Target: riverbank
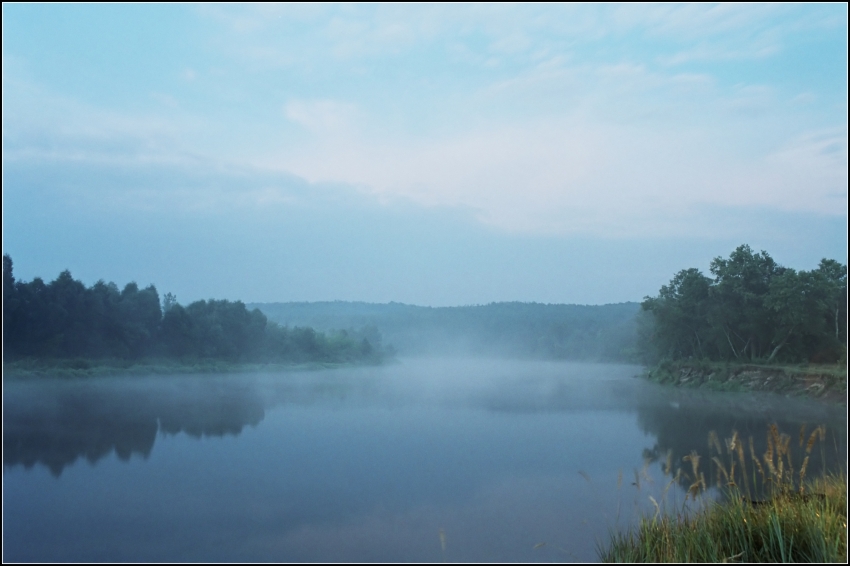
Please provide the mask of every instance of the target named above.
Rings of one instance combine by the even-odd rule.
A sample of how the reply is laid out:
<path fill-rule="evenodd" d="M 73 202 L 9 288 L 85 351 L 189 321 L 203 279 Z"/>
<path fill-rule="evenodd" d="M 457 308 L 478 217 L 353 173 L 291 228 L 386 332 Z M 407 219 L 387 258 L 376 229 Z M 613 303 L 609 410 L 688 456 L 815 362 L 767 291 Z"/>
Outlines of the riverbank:
<path fill-rule="evenodd" d="M 794 366 L 747 364 L 683 360 L 663 362 L 645 373 L 645 377 L 658 383 L 667 384 L 676 386 L 724 391 L 769 391 L 789 396 L 806 396 L 846 404 L 847 400 L 847 365 L 806 365 Z"/>
<path fill-rule="evenodd" d="M 600 558 L 605 562 L 653 563 L 662 562 L 680 563 L 689 562 L 715 563 L 726 562 L 810 563 L 833 562 L 845 563 L 847 556 L 847 485 L 845 477 L 836 475 L 809 482 L 798 492 L 782 492 L 765 501 L 753 501 L 733 490 L 725 502 L 714 503 L 691 516 L 658 515 L 641 519 L 640 524 L 630 532 L 613 535 L 609 546 L 599 549 Z"/>
<path fill-rule="evenodd" d="M 92 360 L 79 358 L 71 359 L 34 359 L 30 358 L 3 363 L 3 379 L 76 378 L 99 377 L 122 375 L 153 375 L 215 373 L 254 373 L 330 369 L 371 365 L 379 365 L 387 361 L 382 359 L 354 362 L 272 362 L 268 363 L 252 362 L 233 362 L 211 359 L 184 361 L 168 359 L 127 360 L 115 359 L 104 359 Z"/>
<path fill-rule="evenodd" d="M 671 480 L 686 488 L 686 498 L 681 507 L 676 504 L 671 507 L 663 495 L 659 503 L 650 497 L 656 508 L 655 515 L 643 515 L 636 526 L 624 532 L 613 532 L 607 545 L 598 547 L 599 557 L 606 562 L 700 562 L 705 563 L 738 562 L 799 563 L 846 562 L 847 542 L 847 478 L 845 465 L 822 476 L 810 478 L 810 460 L 818 443 L 822 451 L 826 437 L 826 429 L 822 424 L 807 434 L 804 426 L 796 438 L 781 432 L 776 424 L 769 424 L 767 432 L 767 449 L 761 457 L 755 453 L 752 436 L 746 441 L 735 432 L 722 443 L 713 431 L 709 435 L 708 463 L 700 466 L 701 457 L 696 450 L 683 459 L 691 463 L 687 472 L 679 468 Z M 669 459 L 664 475 L 673 475 Z M 713 471 L 716 475 L 717 489 L 711 488 Z M 801 452 L 792 458 L 798 446 Z"/>

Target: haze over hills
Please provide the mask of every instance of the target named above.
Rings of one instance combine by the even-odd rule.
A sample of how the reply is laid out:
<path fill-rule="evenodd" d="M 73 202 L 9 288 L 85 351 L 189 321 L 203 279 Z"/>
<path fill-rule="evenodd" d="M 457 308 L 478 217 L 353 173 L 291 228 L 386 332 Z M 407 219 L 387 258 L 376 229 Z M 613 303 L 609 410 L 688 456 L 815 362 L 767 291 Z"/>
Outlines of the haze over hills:
<path fill-rule="evenodd" d="M 636 343 L 638 303 L 632 302 L 594 306 L 582 305 L 507 302 L 484 305 L 452 307 L 424 307 L 391 302 L 387 304 L 336 301 L 320 302 L 252 303 L 246 307 L 260 309 L 270 320 L 289 327 L 310 326 L 320 331 L 354 329 L 371 333 L 370 343 L 381 338 L 384 346 L 392 346 L 401 355 L 452 354 L 473 354 L 521 357 L 606 361 L 627 361 L 632 357 Z"/>

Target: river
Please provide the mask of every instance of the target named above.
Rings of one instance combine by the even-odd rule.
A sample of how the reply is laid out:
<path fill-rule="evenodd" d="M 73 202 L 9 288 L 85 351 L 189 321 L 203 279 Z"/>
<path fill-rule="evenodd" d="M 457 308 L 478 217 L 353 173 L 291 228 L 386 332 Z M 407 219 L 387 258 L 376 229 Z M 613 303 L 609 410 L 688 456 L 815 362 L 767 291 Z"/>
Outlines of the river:
<path fill-rule="evenodd" d="M 670 509 L 693 504 L 684 500 L 689 480 L 670 481 L 667 464 L 691 474 L 691 464 L 681 459 L 695 449 L 707 457 L 709 431 L 724 439 L 737 430 L 741 438 L 753 437 L 756 453 L 764 453 L 767 424 L 775 423 L 797 443 L 802 426 L 826 425 L 825 440 L 814 449 L 808 475 L 846 465 L 846 409 L 810 400 L 790 399 L 767 393 L 723 393 L 667 388 L 640 379 L 638 366 L 489 359 L 407 359 L 385 366 L 270 374 L 194 375 L 4 382 L 3 449 L 3 560 L 15 562 L 170 561 L 214 562 L 593 561 L 611 529 L 626 528 L 639 514 L 654 509 L 650 496 Z M 710 486 L 714 481 L 710 465 L 703 465 Z M 802 447 L 794 455 L 799 466 Z"/>

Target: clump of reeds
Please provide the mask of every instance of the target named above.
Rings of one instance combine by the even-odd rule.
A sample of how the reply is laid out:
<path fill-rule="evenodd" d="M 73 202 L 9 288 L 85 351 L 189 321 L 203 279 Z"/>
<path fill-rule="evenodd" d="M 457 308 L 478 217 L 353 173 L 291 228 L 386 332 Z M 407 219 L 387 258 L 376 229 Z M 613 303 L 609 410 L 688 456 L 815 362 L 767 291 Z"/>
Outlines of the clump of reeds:
<path fill-rule="evenodd" d="M 651 500 L 656 508 L 655 516 L 642 518 L 637 526 L 626 533 L 613 533 L 608 547 L 598 549 L 602 561 L 610 562 L 847 562 L 847 482 L 844 473 L 811 480 L 806 479 L 806 469 L 815 443 L 825 439 L 825 428 L 821 426 L 806 436 L 804 427 L 800 429 L 799 443 L 805 454 L 798 472 L 793 469 L 790 448 L 791 436 L 780 433 L 776 424 L 768 428 L 767 449 L 760 459 L 756 456 L 751 437 L 749 442 L 750 462 L 746 463 L 744 444 L 737 431 L 722 444 L 714 432 L 709 435 L 709 448 L 717 453 L 709 460 L 717 466 L 717 483 L 726 497 L 718 502 L 710 501 L 695 512 L 683 508 L 676 514 L 661 514 L 656 500 Z M 699 470 L 699 454 L 693 452 L 682 459 L 689 462 L 693 476 L 678 470 L 676 477 L 685 476 L 692 482 L 685 498 L 702 496 L 706 490 L 705 477 Z M 664 473 L 670 472 L 670 455 Z M 728 461 L 723 461 L 723 447 Z M 755 492 L 758 483 L 762 489 Z"/>

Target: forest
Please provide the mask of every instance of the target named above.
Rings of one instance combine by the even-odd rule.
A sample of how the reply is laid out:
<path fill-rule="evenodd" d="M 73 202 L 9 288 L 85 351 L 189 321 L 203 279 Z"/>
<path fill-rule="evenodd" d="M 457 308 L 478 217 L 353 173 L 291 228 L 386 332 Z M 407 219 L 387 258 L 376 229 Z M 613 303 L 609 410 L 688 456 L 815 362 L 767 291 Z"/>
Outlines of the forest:
<path fill-rule="evenodd" d="M 640 304 L 635 302 L 601 305 L 552 304 L 508 302 L 448 307 L 429 307 L 394 303 L 382 304 L 337 301 L 325 302 L 254 303 L 248 306 L 259 308 L 271 320 L 287 325 L 305 325 L 328 331 L 337 328 L 379 328 L 385 344 L 390 345 L 402 356 L 436 355 L 475 355 L 499 357 L 574 360 L 581 361 L 632 361 L 636 354 L 636 314 L 640 312 Z"/>
<path fill-rule="evenodd" d="M 704 360 L 776 363 L 846 363 L 847 319 L 847 266 L 831 259 L 823 259 L 817 268 L 810 271 L 792 269 L 777 264 L 766 251 L 756 253 L 747 245 L 741 245 L 731 253 L 728 259 L 717 257 L 710 264 L 711 278 L 695 268 L 679 271 L 668 284 L 661 287 L 658 296 L 645 298 L 641 305 L 643 317 L 639 317 L 639 346 L 647 363 L 663 360 L 700 359 Z"/>
<path fill-rule="evenodd" d="M 40 358 L 223 360 L 234 362 L 329 362 L 376 361 L 387 355 L 469 354 L 595 361 L 640 361 L 651 365 L 667 358 L 774 363 L 833 363 L 846 360 L 847 267 L 835 260 L 823 259 L 815 270 L 799 271 L 778 265 L 765 250 L 758 253 L 742 244 L 726 258 L 717 257 L 710 263 L 711 278 L 695 268 L 681 270 L 655 297 L 646 297 L 643 302 L 602 305 L 556 305 L 518 302 L 458 307 L 423 307 L 397 303 L 379 304 L 340 302 L 244 304 L 240 301 L 204 300 L 181 306 L 169 292 L 162 299 L 153 285 L 142 288 L 131 282 L 122 289 L 101 280 L 88 288 L 65 270 L 50 284 L 37 277 L 30 282 L 14 280 L 12 258 L 3 256 L 3 359 Z"/>
<path fill-rule="evenodd" d="M 127 360 L 170 359 L 183 361 L 202 360 L 222 360 L 232 362 L 332 362 L 378 361 L 382 355 L 380 337 L 375 331 L 366 336 L 353 330 L 325 333 L 302 327 L 288 328 L 269 321 L 257 308 L 249 311 L 241 301 L 215 300 L 196 301 L 184 307 L 168 292 L 161 301 L 155 285 L 141 289 L 132 281 L 121 290 L 113 283 L 98 282 L 89 287 L 74 279 L 69 271 L 64 271 L 53 281 L 46 284 L 40 277 L 28 282 L 14 280 L 12 257 L 3 255 L 3 348 L 4 362 L 26 358 L 49 359 L 123 359 Z"/>

